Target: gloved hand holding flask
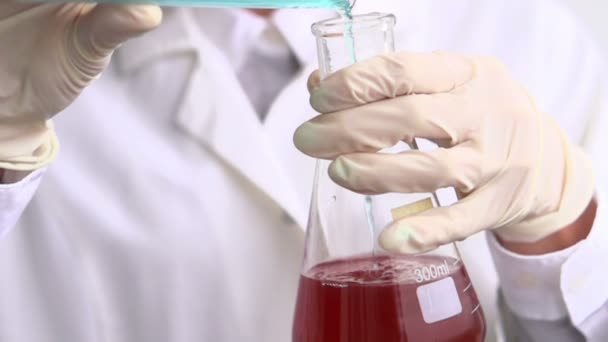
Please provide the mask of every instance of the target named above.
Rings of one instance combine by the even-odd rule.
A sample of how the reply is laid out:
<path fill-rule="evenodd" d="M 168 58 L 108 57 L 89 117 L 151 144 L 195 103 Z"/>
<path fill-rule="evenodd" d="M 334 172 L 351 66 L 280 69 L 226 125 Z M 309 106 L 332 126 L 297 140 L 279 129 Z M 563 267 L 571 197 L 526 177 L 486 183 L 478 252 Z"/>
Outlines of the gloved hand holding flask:
<path fill-rule="evenodd" d="M 506 67 L 494 58 L 458 55 L 446 53 L 401 53 L 383 55 L 338 72 L 323 81 L 315 73 L 311 78 L 311 104 L 322 114 L 300 127 L 294 138 L 298 148 L 311 156 L 334 160 L 329 173 L 338 184 L 358 192 L 370 194 L 434 191 L 446 187 L 454 187 L 460 194 L 460 201 L 452 206 L 434 209 L 393 223 L 381 236 L 380 241 L 387 250 L 408 253 L 424 252 L 446 243 L 464 239 L 482 230 L 493 229 L 505 241 L 531 243 L 544 239 L 576 221 L 589 205 L 593 197 L 595 185 L 592 166 L 585 154 L 577 147 L 572 145 L 555 121 L 538 107 L 530 94 L 511 77 Z M 400 141 L 411 142 L 416 138 L 427 138 L 439 144 L 440 148 L 432 151 L 409 151 L 395 155 L 375 153 Z"/>

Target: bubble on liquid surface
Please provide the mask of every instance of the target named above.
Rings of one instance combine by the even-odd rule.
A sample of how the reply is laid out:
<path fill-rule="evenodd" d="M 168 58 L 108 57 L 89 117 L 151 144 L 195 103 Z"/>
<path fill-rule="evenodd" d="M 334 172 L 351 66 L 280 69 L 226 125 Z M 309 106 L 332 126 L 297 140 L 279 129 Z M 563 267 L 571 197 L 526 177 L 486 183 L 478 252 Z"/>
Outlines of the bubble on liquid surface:
<path fill-rule="evenodd" d="M 431 265 L 435 265 L 435 269 L 442 267 L 446 272 L 445 276 L 453 273 L 463 266 L 452 258 L 432 256 L 420 256 L 416 257 L 408 256 L 400 256 L 396 257 L 368 257 L 349 259 L 334 261 L 322 264 L 315 267 L 308 272 L 307 276 L 322 282 L 327 286 L 338 287 L 344 287 L 350 284 L 369 284 L 373 285 L 384 284 L 399 284 L 416 283 L 419 278 L 421 270 L 428 269 Z"/>

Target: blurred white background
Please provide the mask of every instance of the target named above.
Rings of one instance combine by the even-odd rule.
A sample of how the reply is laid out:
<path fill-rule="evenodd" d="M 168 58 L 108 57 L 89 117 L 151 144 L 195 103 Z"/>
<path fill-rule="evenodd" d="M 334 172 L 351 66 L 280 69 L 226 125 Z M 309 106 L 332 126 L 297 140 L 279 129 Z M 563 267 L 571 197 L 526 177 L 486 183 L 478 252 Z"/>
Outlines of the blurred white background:
<path fill-rule="evenodd" d="M 608 56 L 608 1 L 604 0 L 556 0 L 565 4 L 573 9 L 585 23 L 589 27 L 593 30 L 598 41 L 602 46 L 604 50 L 604 54 Z"/>

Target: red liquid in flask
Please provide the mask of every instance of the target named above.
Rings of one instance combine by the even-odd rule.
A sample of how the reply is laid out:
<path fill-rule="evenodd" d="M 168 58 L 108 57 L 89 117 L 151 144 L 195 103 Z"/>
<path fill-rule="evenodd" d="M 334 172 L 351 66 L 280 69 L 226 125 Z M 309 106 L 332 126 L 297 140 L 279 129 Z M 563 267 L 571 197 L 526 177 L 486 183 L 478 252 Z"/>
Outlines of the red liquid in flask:
<path fill-rule="evenodd" d="M 374 256 L 328 262 L 317 266 L 301 277 L 293 334 L 293 342 L 482 342 L 485 336 L 485 320 L 477 297 L 462 263 L 454 258 L 435 256 L 402 257 Z M 437 308 L 444 304 L 453 307 L 447 314 L 448 318 L 441 319 L 443 314 L 436 315 L 433 305 Z M 435 291 L 442 291 L 443 296 L 432 301 L 424 300 Z M 461 309 L 459 313 L 453 310 L 454 305 L 459 306 L 453 301 L 459 301 Z M 425 302 L 422 309 L 420 298 Z"/>

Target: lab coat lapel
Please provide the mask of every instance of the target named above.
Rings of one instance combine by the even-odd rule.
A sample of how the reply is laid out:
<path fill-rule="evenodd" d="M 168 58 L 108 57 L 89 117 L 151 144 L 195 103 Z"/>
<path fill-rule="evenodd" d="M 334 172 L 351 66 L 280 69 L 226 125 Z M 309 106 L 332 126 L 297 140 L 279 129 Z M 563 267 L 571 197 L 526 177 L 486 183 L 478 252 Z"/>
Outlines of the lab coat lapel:
<path fill-rule="evenodd" d="M 200 58 L 192 73 L 191 83 L 186 91 L 183 104 L 176 117 L 176 122 L 180 128 L 202 143 L 210 147 L 225 163 L 239 172 L 278 204 L 302 227 L 305 223 L 305 208 L 300 205 L 292 185 L 284 173 L 283 167 L 275 155 L 271 143 L 265 135 L 255 112 L 241 88 L 232 71 L 211 45 L 204 42 L 201 46 Z"/>
<path fill-rule="evenodd" d="M 318 114 L 308 105 L 309 97 L 305 84 L 310 73 L 316 69 L 316 61 L 307 64 L 291 83 L 276 99 L 267 117 L 264 127 L 266 134 L 272 142 L 276 155 L 283 161 L 285 172 L 293 185 L 303 206 L 308 207 L 312 192 L 315 164 L 316 160 L 298 151 L 292 142 L 295 130 L 302 124 Z"/>
<path fill-rule="evenodd" d="M 178 19 L 170 24 L 180 27 L 179 31 L 186 37 L 191 51 L 195 56 L 195 62 L 184 94 L 182 103 L 175 117 L 175 123 L 183 131 L 209 149 L 227 166 L 236 171 L 274 201 L 301 227 L 305 226 L 307 209 L 299 200 L 291 182 L 285 174 L 283 167 L 274 153 L 272 143 L 267 137 L 257 116 L 229 65 L 224 57 L 213 44 L 202 35 L 192 17 L 187 12 L 181 11 Z M 284 145 L 292 142 L 285 141 Z"/>

